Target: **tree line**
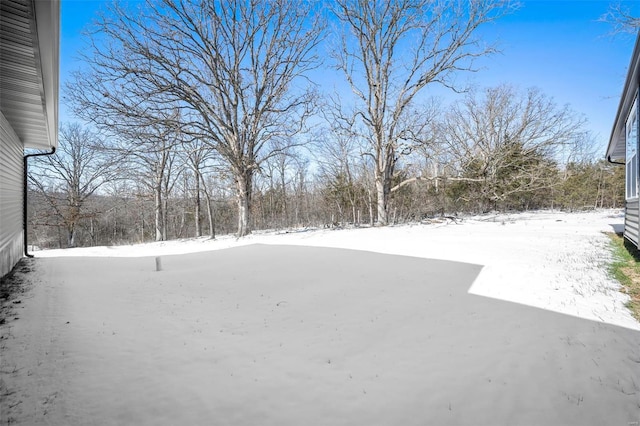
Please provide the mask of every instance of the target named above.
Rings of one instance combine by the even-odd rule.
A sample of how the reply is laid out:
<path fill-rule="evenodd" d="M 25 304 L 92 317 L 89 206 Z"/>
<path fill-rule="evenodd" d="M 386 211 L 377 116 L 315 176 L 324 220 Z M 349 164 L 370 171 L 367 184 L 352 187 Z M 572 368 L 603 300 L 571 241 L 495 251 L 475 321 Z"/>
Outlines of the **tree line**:
<path fill-rule="evenodd" d="M 463 1 L 401 0 L 386 2 L 335 0 L 329 3 L 298 0 L 252 0 L 214 1 L 147 0 L 134 7 L 115 2 L 98 17 L 88 33 L 85 63 L 65 86 L 65 100 L 83 124 L 67 123 L 61 126 L 59 151 L 54 157 L 36 157 L 29 176 L 31 241 L 44 246 L 74 246 L 168 239 L 233 232 L 241 237 L 256 229 L 353 224 L 382 225 L 460 212 L 553 207 L 575 209 L 590 206 L 621 206 L 621 169 L 593 160 L 593 140 L 585 128 L 585 119 L 535 88 L 523 90 L 506 85 L 478 90 L 459 85 L 459 74 L 476 70 L 476 59 L 496 52 L 495 46 L 480 38 L 478 30 L 518 7 L 508 0 Z M 467 94 L 448 106 L 427 96 L 426 88 L 438 85 Z M 345 89 L 327 94 L 322 75 L 330 68 L 342 75 Z"/>
<path fill-rule="evenodd" d="M 227 234 L 237 231 L 237 210 L 232 173 L 212 160 L 196 174 L 191 163 L 191 151 L 180 145 L 173 147 L 162 176 L 160 197 L 156 196 L 155 175 L 118 151 L 98 148 L 107 145 L 100 137 L 77 124 L 66 124 L 61 127 L 59 151 L 55 156 L 33 158 L 29 178 L 29 242 L 43 248 L 127 244 L 140 242 Z M 620 208 L 624 206 L 624 167 L 585 157 L 560 164 L 540 155 L 526 155 L 518 144 L 507 143 L 486 154 L 496 165 L 482 163 L 483 156 L 471 157 L 462 165 L 430 152 L 416 152 L 398 167 L 399 173 L 393 180 L 389 208 L 389 224 L 422 221 L 465 213 L 476 214 L 489 212 L 552 208 L 570 211 L 598 208 Z M 314 147 L 313 156 L 305 149 L 291 150 L 268 160 L 260 170 L 253 185 L 250 226 L 254 229 L 288 230 L 298 228 L 371 226 L 375 224 L 377 210 L 374 181 L 368 156 L 358 155 L 358 145 L 347 139 L 338 144 L 320 140 Z"/>

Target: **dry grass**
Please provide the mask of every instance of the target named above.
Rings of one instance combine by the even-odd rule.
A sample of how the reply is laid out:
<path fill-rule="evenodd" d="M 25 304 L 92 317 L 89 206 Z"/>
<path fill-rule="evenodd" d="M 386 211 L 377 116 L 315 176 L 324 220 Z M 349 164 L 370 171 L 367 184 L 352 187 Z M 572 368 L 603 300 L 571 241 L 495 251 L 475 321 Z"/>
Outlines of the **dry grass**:
<path fill-rule="evenodd" d="M 611 274 L 622 284 L 624 292 L 630 296 L 630 300 L 626 305 L 632 312 L 635 318 L 640 320 L 640 252 L 634 245 L 630 243 L 619 234 L 610 233 L 609 235 L 614 251 L 614 260 L 610 267 Z"/>

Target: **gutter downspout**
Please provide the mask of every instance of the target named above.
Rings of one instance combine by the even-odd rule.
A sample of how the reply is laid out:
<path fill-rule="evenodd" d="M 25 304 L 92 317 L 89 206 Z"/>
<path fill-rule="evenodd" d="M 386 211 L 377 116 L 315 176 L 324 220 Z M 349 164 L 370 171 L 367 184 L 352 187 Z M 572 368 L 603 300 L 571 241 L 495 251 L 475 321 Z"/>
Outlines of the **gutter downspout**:
<path fill-rule="evenodd" d="M 29 258 L 33 258 L 33 255 L 29 254 L 28 249 L 28 228 L 27 205 L 27 199 L 28 193 L 27 189 L 28 175 L 28 157 L 45 156 L 54 155 L 56 151 L 56 147 L 51 147 L 51 152 L 45 152 L 32 154 L 28 154 L 23 157 L 23 233 L 24 255 Z"/>
<path fill-rule="evenodd" d="M 608 156 L 607 159 L 608 162 L 612 164 L 619 165 L 626 165 L 626 163 L 624 163 L 613 161 L 611 160 L 611 156 Z"/>

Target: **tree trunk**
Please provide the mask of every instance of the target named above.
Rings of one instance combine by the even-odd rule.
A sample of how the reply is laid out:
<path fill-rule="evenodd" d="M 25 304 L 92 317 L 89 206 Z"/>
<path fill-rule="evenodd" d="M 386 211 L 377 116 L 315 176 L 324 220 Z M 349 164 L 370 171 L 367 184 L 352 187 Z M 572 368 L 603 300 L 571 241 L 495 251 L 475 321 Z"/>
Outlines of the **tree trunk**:
<path fill-rule="evenodd" d="M 94 223 L 94 218 L 93 215 L 90 219 L 90 228 L 91 242 L 91 246 L 96 246 L 95 230 Z"/>
<path fill-rule="evenodd" d="M 389 224 L 389 200 L 391 192 L 392 183 L 392 179 L 395 167 L 396 156 L 394 147 L 392 145 L 383 143 L 384 139 L 382 135 L 382 131 L 379 130 L 377 156 L 374 177 L 376 187 L 377 203 L 377 226 L 385 226 Z"/>
<path fill-rule="evenodd" d="M 142 244 L 145 240 L 145 226 L 144 211 L 144 207 L 142 203 L 140 203 L 140 241 Z"/>
<path fill-rule="evenodd" d="M 286 186 L 285 173 L 285 169 L 286 168 L 282 167 L 281 174 L 282 199 L 282 227 L 285 228 L 289 225 L 287 215 L 288 215 L 287 208 L 287 197 Z"/>
<path fill-rule="evenodd" d="M 195 212 L 194 214 L 196 237 L 201 237 L 202 233 L 201 227 L 200 212 L 201 208 L 200 189 L 200 177 L 198 172 L 196 170 L 195 177 Z"/>
<path fill-rule="evenodd" d="M 215 211 L 212 205 L 212 198 L 208 188 L 207 183 L 201 175 L 199 170 L 196 170 L 196 173 L 202 183 L 202 188 L 205 196 L 207 211 L 209 227 L 209 232 L 210 238 L 215 240 L 216 236 L 215 221 Z"/>
<path fill-rule="evenodd" d="M 212 201 L 208 193 L 206 192 L 205 191 L 205 195 L 207 207 L 208 220 L 209 226 L 209 230 L 210 238 L 214 240 L 215 240 L 216 236 L 214 213 L 212 206 Z"/>
<path fill-rule="evenodd" d="M 75 237 L 76 232 L 75 229 L 75 224 L 69 224 L 67 228 L 68 235 L 68 239 L 67 243 L 69 248 L 73 248 L 76 246 Z"/>
<path fill-rule="evenodd" d="M 250 211 L 252 187 L 252 170 L 243 170 L 243 171 L 236 173 L 236 182 L 238 213 L 238 223 L 237 236 L 242 237 L 251 233 L 250 224 Z"/>
<path fill-rule="evenodd" d="M 169 211 L 168 206 L 168 197 L 167 192 L 164 192 L 164 196 L 162 202 L 162 241 L 166 241 L 168 233 L 167 230 L 169 229 L 168 224 L 169 217 L 168 212 Z"/>
<path fill-rule="evenodd" d="M 388 205 L 390 190 L 390 183 L 382 176 L 376 176 L 375 182 L 376 186 L 377 200 L 377 225 L 381 226 L 385 226 L 389 224 L 388 211 Z"/>
<path fill-rule="evenodd" d="M 373 199 L 370 188 L 367 189 L 367 190 L 367 201 L 369 212 L 369 225 L 372 226 L 374 225 L 373 201 Z"/>
<path fill-rule="evenodd" d="M 112 243 L 115 244 L 117 240 L 117 225 L 118 227 L 117 216 L 118 211 L 116 208 L 114 211 L 113 217 L 114 216 L 113 228 L 112 239 Z"/>
<path fill-rule="evenodd" d="M 80 209 L 79 205 L 72 201 L 69 211 L 69 219 L 67 222 L 67 247 L 72 248 L 76 247 L 76 242 L 75 238 L 76 232 L 76 226 L 79 221 L 80 215 Z"/>
<path fill-rule="evenodd" d="M 156 184 L 154 188 L 155 210 L 155 241 L 163 241 L 163 222 L 162 199 L 162 184 L 161 179 L 156 179 Z"/>

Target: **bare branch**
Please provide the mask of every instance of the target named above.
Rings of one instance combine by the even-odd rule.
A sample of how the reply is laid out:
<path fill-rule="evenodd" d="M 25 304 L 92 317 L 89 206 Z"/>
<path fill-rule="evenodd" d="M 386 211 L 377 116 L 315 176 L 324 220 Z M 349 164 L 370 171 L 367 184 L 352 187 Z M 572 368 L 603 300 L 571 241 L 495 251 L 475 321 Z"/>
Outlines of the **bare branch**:
<path fill-rule="evenodd" d="M 640 27 L 640 18 L 632 14 L 630 9 L 624 6 L 620 3 L 615 3 L 610 5 L 608 11 L 599 18 L 598 21 L 606 23 L 612 26 L 611 34 L 613 35 L 622 33 L 633 34 L 637 34 Z"/>

